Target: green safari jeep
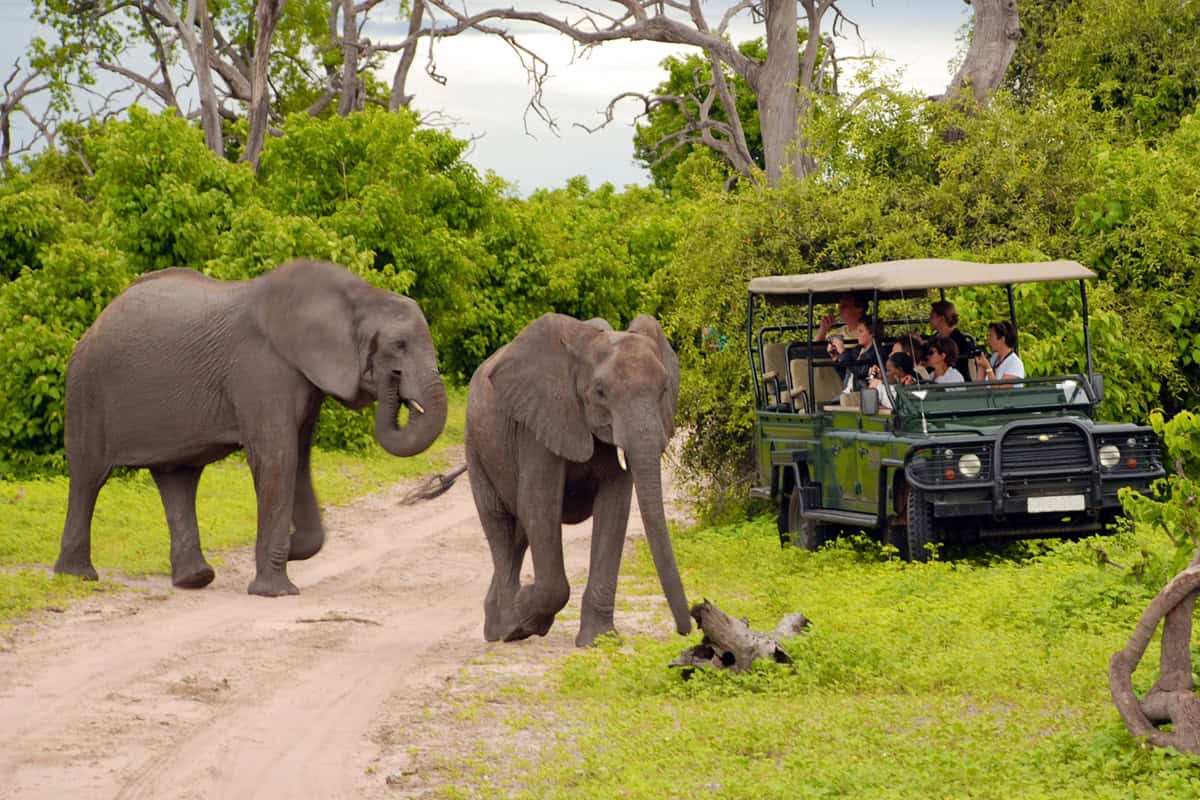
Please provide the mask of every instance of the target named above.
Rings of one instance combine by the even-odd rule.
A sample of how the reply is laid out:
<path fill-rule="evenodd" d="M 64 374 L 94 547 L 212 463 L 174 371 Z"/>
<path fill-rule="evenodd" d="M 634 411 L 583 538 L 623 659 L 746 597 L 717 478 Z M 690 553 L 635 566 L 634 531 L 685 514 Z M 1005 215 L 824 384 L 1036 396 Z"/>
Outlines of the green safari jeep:
<path fill-rule="evenodd" d="M 926 560 L 934 542 L 1075 536 L 1104 532 L 1120 512 L 1117 490 L 1126 485 L 1145 492 L 1164 472 L 1158 438 L 1148 426 L 1096 422 L 1094 414 L 1103 394 L 1103 376 L 1094 372 L 1088 328 L 1086 281 L 1095 274 L 1074 261 L 1015 264 L 982 264 L 934 259 L 918 259 L 871 264 L 816 274 L 755 278 L 748 284 L 747 347 L 756 395 L 757 482 L 751 494 L 771 500 L 778 507 L 780 539 L 811 550 L 843 531 L 865 530 L 897 548 L 905 559 Z M 1013 284 L 1043 281 L 1078 281 L 1082 300 L 1085 374 L 1025 378 L 1015 384 L 979 380 L 955 384 L 883 382 L 882 386 L 847 391 L 825 342 L 814 339 L 816 310 L 850 294 L 869 300 L 872 316 L 892 332 L 928 323 L 928 317 L 912 314 L 915 303 L 928 304 L 931 291 L 964 286 L 998 285 L 1007 289 L 1009 316 L 1016 329 Z M 880 376 L 894 337 L 884 339 L 874 351 Z M 881 317 L 881 304 L 910 311 L 908 316 Z M 966 327 L 984 329 L 988 320 L 979 320 Z"/>

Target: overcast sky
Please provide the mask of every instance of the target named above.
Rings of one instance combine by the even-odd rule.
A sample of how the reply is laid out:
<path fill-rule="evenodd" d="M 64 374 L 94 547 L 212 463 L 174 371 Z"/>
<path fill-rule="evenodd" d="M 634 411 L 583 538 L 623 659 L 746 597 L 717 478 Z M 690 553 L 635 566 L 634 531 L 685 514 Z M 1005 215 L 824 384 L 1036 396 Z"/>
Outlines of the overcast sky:
<path fill-rule="evenodd" d="M 420 112 L 438 112 L 459 122 L 453 131 L 461 137 L 477 136 L 468 159 L 481 171 L 493 170 L 525 194 L 537 188 L 562 186 L 572 175 L 586 175 L 594 187 L 607 180 L 619 186 L 649 183 L 648 173 L 633 161 L 632 118 L 637 109 L 633 101 L 618 107 L 617 119 L 603 131 L 590 134 L 573 124 L 597 125 L 610 98 L 625 90 L 650 91 L 665 75 L 658 62 L 670 54 L 687 52 L 687 48 L 644 42 L 609 42 L 572 61 L 572 49 L 565 37 L 533 27 L 522 34 L 522 42 L 550 62 L 551 78 L 545 90 L 545 103 L 558 124 L 557 135 L 533 114 L 522 118 L 531 93 L 527 77 L 512 51 L 497 38 L 477 35 L 456 37 L 440 43 L 435 51 L 438 71 L 448 79 L 443 87 L 424 75 L 424 53 L 411 72 L 408 90 L 416 95 L 414 105 Z M 878 0 L 840 0 L 843 11 L 859 25 L 862 41 L 852 34 L 836 43 L 840 56 L 878 51 L 889 59 L 883 65 L 901 74 L 903 85 L 925 93 L 941 93 L 951 77 L 950 63 L 958 49 L 957 34 L 970 17 L 970 8 L 961 0 Z M 0 0 L 0 81 L 8 77 L 11 65 L 35 33 L 29 0 Z M 366 33 L 376 40 L 403 35 L 402 27 L 382 23 L 395 12 L 388 10 L 371 23 Z M 735 42 L 763 35 L 745 14 L 730 30 Z M 714 27 L 729 2 L 709 0 L 702 5 Z M 506 0 L 493 5 L 527 8 L 531 0 Z M 394 62 L 389 62 L 382 77 L 389 83 Z M 484 8 L 479 0 L 471 0 L 471 8 Z M 542 8 L 554 5 L 544 0 L 535 3 Z"/>

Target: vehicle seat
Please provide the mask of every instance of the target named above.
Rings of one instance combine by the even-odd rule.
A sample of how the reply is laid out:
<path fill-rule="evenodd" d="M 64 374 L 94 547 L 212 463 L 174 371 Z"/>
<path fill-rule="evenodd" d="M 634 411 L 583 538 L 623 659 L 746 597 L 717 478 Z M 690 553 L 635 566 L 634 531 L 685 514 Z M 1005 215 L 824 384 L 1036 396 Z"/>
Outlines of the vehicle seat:
<path fill-rule="evenodd" d="M 789 361 L 790 377 L 790 387 L 789 396 L 794 410 L 803 413 L 809 413 L 809 395 L 805 387 L 807 381 L 809 365 L 809 359 L 794 358 Z"/>
<path fill-rule="evenodd" d="M 844 388 L 844 383 L 834 368 L 829 366 L 816 366 L 814 370 L 812 400 L 814 405 L 822 405 L 836 400 Z"/>
<path fill-rule="evenodd" d="M 762 380 L 766 397 L 765 401 L 768 410 L 791 410 L 790 402 L 786 397 L 787 392 L 786 381 L 786 343 L 771 343 L 765 345 L 763 349 L 764 369 Z"/>

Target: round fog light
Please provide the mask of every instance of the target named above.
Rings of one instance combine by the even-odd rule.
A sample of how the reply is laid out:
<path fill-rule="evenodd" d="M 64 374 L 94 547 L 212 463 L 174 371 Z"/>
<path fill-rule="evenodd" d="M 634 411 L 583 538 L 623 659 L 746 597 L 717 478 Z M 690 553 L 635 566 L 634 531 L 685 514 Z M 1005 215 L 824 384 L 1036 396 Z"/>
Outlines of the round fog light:
<path fill-rule="evenodd" d="M 1115 466 L 1119 463 L 1121 456 L 1119 448 L 1114 445 L 1108 444 L 1100 447 L 1098 452 L 1100 464 L 1106 468 L 1111 468 Z"/>
<path fill-rule="evenodd" d="M 958 461 L 958 471 L 965 477 L 969 479 L 976 478 L 980 473 L 982 465 L 979 456 L 973 453 L 967 453 L 960 457 Z"/>

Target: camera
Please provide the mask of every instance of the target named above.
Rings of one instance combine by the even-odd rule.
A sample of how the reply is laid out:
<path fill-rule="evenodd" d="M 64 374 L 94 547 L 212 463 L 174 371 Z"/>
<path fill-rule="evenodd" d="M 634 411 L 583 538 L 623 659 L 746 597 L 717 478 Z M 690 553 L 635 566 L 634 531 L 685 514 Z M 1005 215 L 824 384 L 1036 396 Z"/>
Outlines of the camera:
<path fill-rule="evenodd" d="M 986 355 L 985 350 L 972 340 L 968 340 L 965 347 L 962 355 L 968 359 L 973 360 L 982 354 Z"/>

